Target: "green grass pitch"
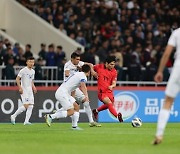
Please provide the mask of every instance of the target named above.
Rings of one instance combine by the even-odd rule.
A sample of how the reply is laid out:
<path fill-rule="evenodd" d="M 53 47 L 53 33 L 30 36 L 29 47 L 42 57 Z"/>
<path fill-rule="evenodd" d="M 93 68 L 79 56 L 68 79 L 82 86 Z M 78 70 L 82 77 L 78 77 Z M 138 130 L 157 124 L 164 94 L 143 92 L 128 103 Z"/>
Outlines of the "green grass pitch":
<path fill-rule="evenodd" d="M 0 153 L 3 154 L 180 154 L 180 127 L 179 123 L 168 123 L 165 134 L 162 144 L 155 146 L 151 144 L 154 137 L 155 132 L 156 124 L 152 123 L 143 123 L 142 128 L 133 128 L 130 123 L 103 123 L 101 128 L 94 127 L 90 128 L 87 123 L 80 123 L 79 126 L 85 130 L 81 131 L 75 131 L 70 129 L 71 123 L 53 123 L 51 127 L 47 127 L 46 123 L 36 123 L 32 125 L 26 126 L 19 123 L 15 125 L 7 124 L 0 124 Z"/>

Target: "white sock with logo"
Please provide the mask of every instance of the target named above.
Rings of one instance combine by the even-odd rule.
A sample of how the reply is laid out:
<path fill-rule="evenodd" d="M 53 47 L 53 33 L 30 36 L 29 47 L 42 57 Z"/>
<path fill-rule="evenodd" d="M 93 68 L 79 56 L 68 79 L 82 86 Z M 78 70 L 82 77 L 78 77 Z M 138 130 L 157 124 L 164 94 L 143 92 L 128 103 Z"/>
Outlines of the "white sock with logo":
<path fill-rule="evenodd" d="M 157 127 L 156 136 L 162 136 L 164 133 L 165 128 L 167 124 L 170 114 L 170 110 L 165 109 L 161 109 L 159 114 L 158 119 Z"/>
<path fill-rule="evenodd" d="M 85 110 L 85 111 L 88 117 L 90 123 L 94 122 L 92 115 L 92 112 L 89 102 L 85 102 L 83 103 Z"/>

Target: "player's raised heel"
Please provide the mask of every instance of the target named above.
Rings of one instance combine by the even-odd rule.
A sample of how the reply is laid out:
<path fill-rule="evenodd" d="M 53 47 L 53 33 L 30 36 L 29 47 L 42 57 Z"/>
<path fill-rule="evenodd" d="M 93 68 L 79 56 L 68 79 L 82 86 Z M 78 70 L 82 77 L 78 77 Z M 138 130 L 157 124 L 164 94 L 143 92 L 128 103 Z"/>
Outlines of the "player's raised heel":
<path fill-rule="evenodd" d="M 50 127 L 52 122 L 52 119 L 49 114 L 47 114 L 43 117 L 45 117 L 46 124 Z"/>
<path fill-rule="evenodd" d="M 156 136 L 152 144 L 155 145 L 157 145 L 161 143 L 163 139 L 163 137 L 161 136 Z"/>
<path fill-rule="evenodd" d="M 97 109 L 93 109 L 92 112 L 94 116 L 95 120 L 98 120 L 98 113 Z"/>
<path fill-rule="evenodd" d="M 123 122 L 122 114 L 120 113 L 118 113 L 118 119 L 120 123 Z"/>
<path fill-rule="evenodd" d="M 13 115 L 11 115 L 10 119 L 12 124 L 15 125 L 15 119 Z"/>

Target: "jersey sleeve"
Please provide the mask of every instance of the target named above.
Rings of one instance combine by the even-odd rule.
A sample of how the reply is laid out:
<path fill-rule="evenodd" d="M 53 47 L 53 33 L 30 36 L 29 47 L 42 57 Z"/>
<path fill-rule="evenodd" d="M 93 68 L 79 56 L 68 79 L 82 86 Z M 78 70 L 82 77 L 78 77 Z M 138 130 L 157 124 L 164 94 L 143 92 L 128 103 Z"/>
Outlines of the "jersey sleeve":
<path fill-rule="evenodd" d="M 115 70 L 114 69 L 112 77 L 112 81 L 117 81 L 117 71 Z"/>
<path fill-rule="evenodd" d="M 94 65 L 93 68 L 95 72 L 98 72 L 99 66 L 100 65 Z"/>
<path fill-rule="evenodd" d="M 79 61 L 78 65 L 81 67 L 85 64 L 84 63 L 83 61 Z"/>
<path fill-rule="evenodd" d="M 35 75 L 35 71 L 33 71 L 32 81 L 33 80 L 34 80 Z"/>
<path fill-rule="evenodd" d="M 168 41 L 168 45 L 172 45 L 174 48 L 176 45 L 176 33 L 175 32 L 177 31 L 172 32 L 172 33 Z"/>
<path fill-rule="evenodd" d="M 23 75 L 23 69 L 21 69 L 18 74 L 17 77 L 18 75 L 21 79 Z"/>
<path fill-rule="evenodd" d="M 85 84 L 87 81 L 87 77 L 85 76 L 80 78 L 80 82 L 84 82 Z"/>
<path fill-rule="evenodd" d="M 69 70 L 70 70 L 70 64 L 69 66 L 67 62 L 64 66 L 64 71 Z"/>

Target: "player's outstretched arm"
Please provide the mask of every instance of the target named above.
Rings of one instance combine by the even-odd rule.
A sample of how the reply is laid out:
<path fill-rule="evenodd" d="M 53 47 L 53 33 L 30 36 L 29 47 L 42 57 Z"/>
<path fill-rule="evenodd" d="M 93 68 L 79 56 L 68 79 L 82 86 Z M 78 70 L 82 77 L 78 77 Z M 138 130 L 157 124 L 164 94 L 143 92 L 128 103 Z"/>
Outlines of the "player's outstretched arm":
<path fill-rule="evenodd" d="M 93 67 L 94 65 L 90 63 L 85 62 L 84 64 L 86 64 L 90 66 L 91 70 L 91 74 L 96 78 L 97 78 L 97 74 L 94 70 Z"/>

